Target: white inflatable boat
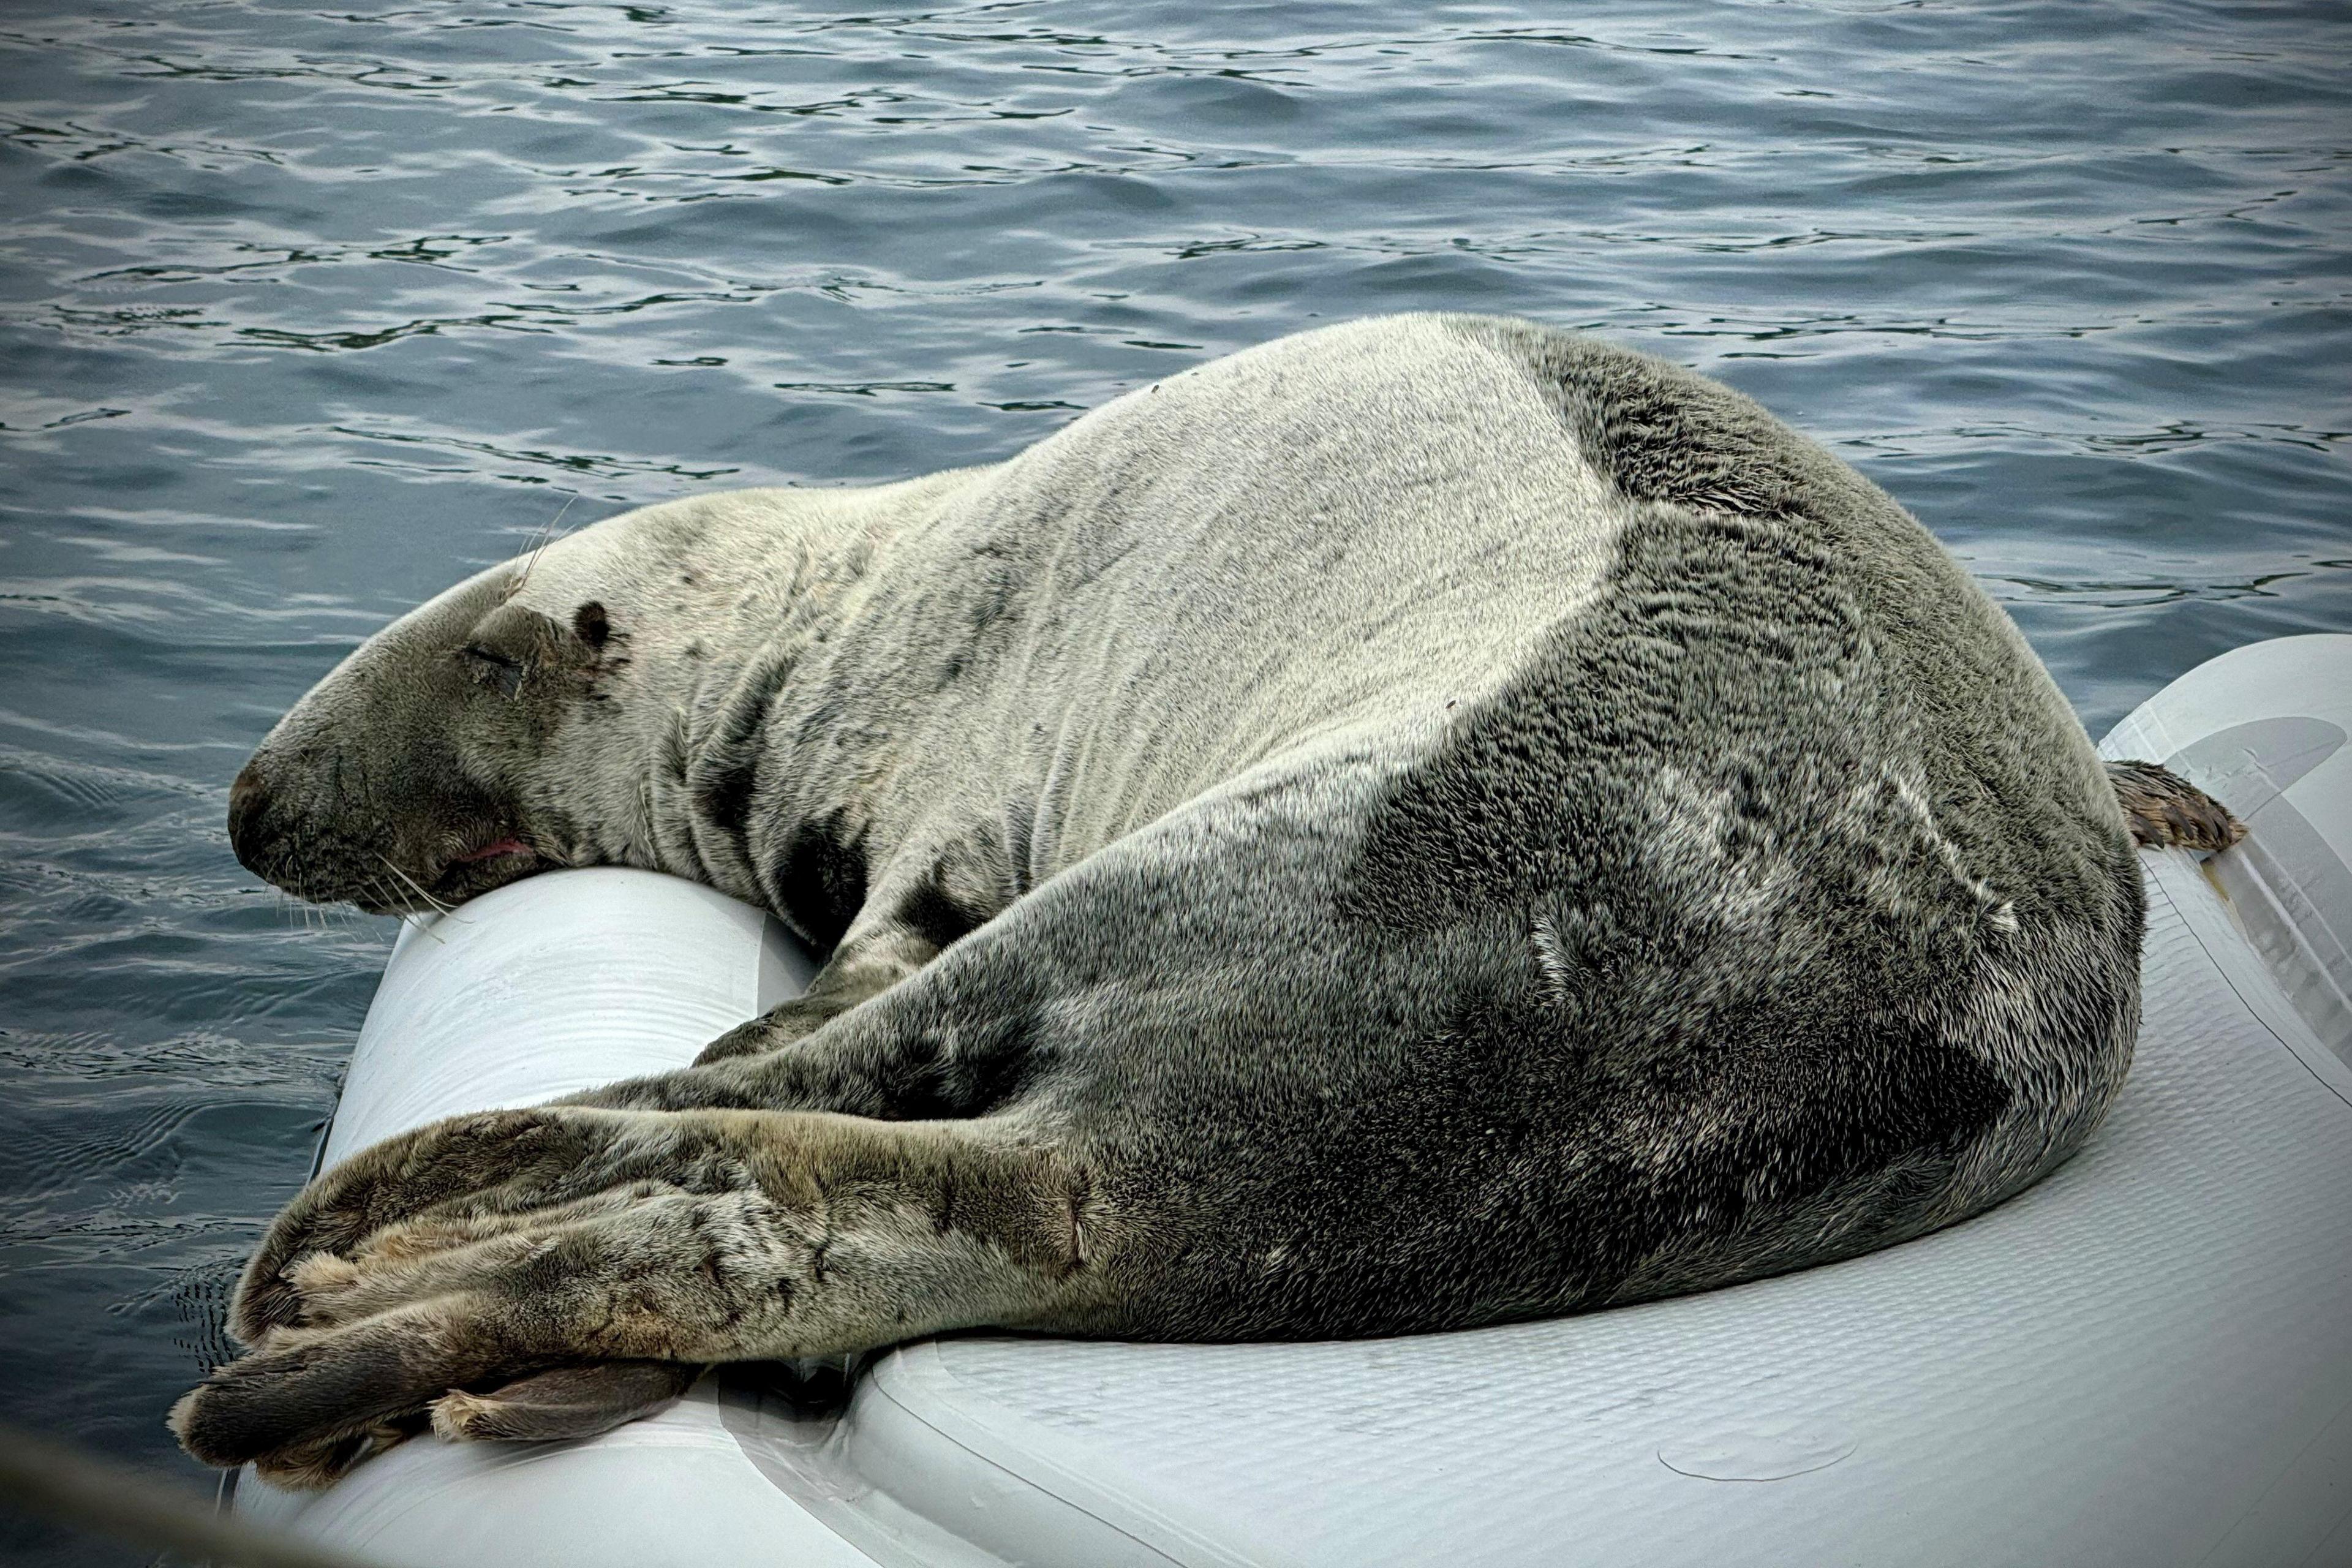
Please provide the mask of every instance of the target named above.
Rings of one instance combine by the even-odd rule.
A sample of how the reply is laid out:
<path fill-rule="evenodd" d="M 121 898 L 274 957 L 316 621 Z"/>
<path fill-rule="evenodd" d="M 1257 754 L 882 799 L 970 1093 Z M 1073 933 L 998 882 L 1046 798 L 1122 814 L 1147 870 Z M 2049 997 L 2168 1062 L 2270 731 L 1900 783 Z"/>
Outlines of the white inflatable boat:
<path fill-rule="evenodd" d="M 663 1568 L 689 1565 L 1567 1564 L 2352 1564 L 2352 636 L 2291 637 L 2236 650 L 2186 676 L 2116 727 L 2105 751 L 2162 762 L 2223 798 L 2251 826 L 2246 842 L 2214 860 L 2149 851 L 2144 1030 L 2129 1085 L 2085 1152 L 2045 1183 L 1988 1215 L 1881 1254 L 1728 1290 L 1556 1321 L 1399 1341 L 1202 1347 L 961 1335 L 904 1346 L 876 1360 L 842 1411 L 810 1413 L 758 1368 L 708 1378 L 669 1412 L 588 1441 L 528 1447 L 411 1442 L 319 1495 L 291 1496 L 245 1478 L 236 1509 L 387 1564 Z M 325 1158 L 453 1111 L 520 1103 L 686 1062 L 714 1035 L 792 994 L 810 967 L 766 916 L 683 881 L 616 868 L 550 875 L 507 888 L 401 938 L 359 1041 Z"/>

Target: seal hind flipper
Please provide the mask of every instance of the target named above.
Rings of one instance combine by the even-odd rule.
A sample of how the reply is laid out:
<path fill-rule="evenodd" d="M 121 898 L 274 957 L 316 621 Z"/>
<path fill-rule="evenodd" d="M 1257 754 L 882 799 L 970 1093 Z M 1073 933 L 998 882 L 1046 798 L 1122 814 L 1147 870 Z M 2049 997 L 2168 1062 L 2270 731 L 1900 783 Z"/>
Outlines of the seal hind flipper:
<path fill-rule="evenodd" d="M 2111 761 L 2105 765 L 2136 843 L 2143 847 L 2170 847 L 2213 852 L 2226 849 L 2244 836 L 2245 826 L 2223 804 L 2162 766 L 2140 761 Z"/>
<path fill-rule="evenodd" d="M 410 1415 L 395 1419 L 370 1421 L 348 1430 L 266 1455 L 255 1462 L 257 1475 L 266 1482 L 287 1491 L 323 1490 L 358 1465 L 425 1431 L 426 1420 L 423 1415 Z"/>
<path fill-rule="evenodd" d="M 238 1318 L 283 1322 L 265 1344 L 214 1373 L 175 1406 L 170 1424 L 187 1451 L 220 1467 L 253 1461 L 318 1486 L 373 1451 L 379 1429 L 394 1441 L 418 1427 L 425 1410 L 443 1436 L 529 1438 L 588 1435 L 666 1404 L 703 1363 L 828 1355 L 971 1324 L 1079 1327 L 1108 1294 L 1103 1226 L 1118 1227 L 1084 1167 L 1063 1147 L 977 1121 L 894 1122 L 829 1112 L 625 1112 L 563 1105 L 446 1119 L 376 1145 L 312 1183 L 308 1202 L 275 1226 L 241 1290 Z M 352 1258 L 360 1278 L 313 1301 L 284 1268 L 365 1224 L 451 1245 L 375 1247 Z M 428 1215 L 384 1189 L 393 1172 L 439 1173 L 468 1183 L 470 1193 Z M 247 1301 L 261 1281 L 285 1287 L 265 1314 Z M 681 1183 L 646 1181 L 655 1169 L 682 1173 Z M 404 1184 L 412 1199 L 431 1184 Z"/>
<path fill-rule="evenodd" d="M 661 1410 L 681 1396 L 701 1373 L 700 1364 L 635 1360 L 567 1365 L 517 1380 L 481 1395 L 455 1390 L 430 1405 L 433 1430 L 446 1440 L 537 1441 L 591 1436 Z"/>

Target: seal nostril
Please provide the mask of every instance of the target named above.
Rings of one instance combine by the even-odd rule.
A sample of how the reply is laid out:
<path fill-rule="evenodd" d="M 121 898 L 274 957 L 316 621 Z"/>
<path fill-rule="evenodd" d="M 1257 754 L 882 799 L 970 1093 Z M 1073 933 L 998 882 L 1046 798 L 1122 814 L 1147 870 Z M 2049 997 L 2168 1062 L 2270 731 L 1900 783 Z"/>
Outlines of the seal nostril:
<path fill-rule="evenodd" d="M 260 845 L 262 823 L 267 814 L 267 797 L 253 763 L 248 763 L 233 782 L 230 792 L 227 826 L 232 847 L 240 862 L 253 869 Z"/>

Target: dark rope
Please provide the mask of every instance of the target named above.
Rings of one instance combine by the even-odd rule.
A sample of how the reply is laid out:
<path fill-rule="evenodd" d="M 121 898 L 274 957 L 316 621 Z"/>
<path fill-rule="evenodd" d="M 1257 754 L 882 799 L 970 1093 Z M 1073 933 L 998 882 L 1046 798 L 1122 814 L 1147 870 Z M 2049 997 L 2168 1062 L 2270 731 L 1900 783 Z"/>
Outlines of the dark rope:
<path fill-rule="evenodd" d="M 265 1530 L 219 1515 L 201 1493 L 152 1478 L 67 1443 L 0 1425 L 0 1501 L 16 1510 L 141 1548 L 231 1568 L 380 1568 L 379 1564 L 311 1543 L 281 1531 Z"/>

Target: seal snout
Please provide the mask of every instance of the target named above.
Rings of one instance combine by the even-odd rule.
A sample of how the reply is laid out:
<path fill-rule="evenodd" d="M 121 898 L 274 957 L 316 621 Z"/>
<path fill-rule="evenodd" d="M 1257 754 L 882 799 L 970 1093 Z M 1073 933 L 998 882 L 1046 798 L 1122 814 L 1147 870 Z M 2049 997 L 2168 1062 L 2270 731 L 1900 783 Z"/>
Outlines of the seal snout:
<path fill-rule="evenodd" d="M 267 879 L 265 824 L 268 815 L 268 798 L 254 762 L 248 762 L 233 781 L 230 791 L 227 827 L 232 848 L 240 864 Z"/>

